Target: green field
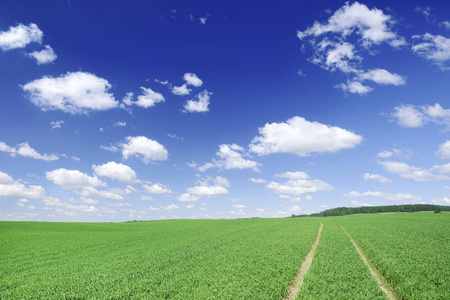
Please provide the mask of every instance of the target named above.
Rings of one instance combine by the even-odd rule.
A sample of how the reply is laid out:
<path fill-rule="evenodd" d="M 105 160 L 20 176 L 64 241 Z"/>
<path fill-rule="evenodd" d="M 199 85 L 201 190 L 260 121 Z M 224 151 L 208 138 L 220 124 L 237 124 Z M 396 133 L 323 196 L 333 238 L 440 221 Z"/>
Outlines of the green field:
<path fill-rule="evenodd" d="M 399 299 L 450 299 L 450 213 L 396 213 L 320 218 L 251 219 L 233 220 L 183 220 L 116 223 L 52 223 L 30 222 L 0 222 L 0 299 L 144 299 L 283 299 L 298 269 L 317 236 L 319 225 L 323 222 L 323 231 L 310 268 L 297 299 L 384 299 L 384 295 L 357 253 L 352 243 L 340 226 L 344 227 L 355 240 L 361 249 L 393 288 Z"/>

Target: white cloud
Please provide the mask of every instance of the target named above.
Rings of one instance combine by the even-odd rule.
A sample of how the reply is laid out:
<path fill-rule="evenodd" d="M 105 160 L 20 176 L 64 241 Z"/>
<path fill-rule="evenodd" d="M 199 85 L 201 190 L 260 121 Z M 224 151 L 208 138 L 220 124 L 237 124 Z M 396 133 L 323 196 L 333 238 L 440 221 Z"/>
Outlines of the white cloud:
<path fill-rule="evenodd" d="M 16 146 L 17 148 L 17 153 L 22 156 L 30 158 L 48 161 L 58 160 L 59 158 L 55 155 L 49 155 L 45 154 L 43 155 L 39 154 L 36 150 L 30 147 L 28 143 L 21 143 Z"/>
<path fill-rule="evenodd" d="M 232 205 L 233 208 L 242 209 L 246 208 L 246 206 L 245 205 L 235 204 L 237 205 Z"/>
<path fill-rule="evenodd" d="M 204 179 L 202 179 L 196 182 L 196 184 L 202 185 L 204 186 L 211 185 L 209 184 L 225 187 L 229 187 L 230 185 L 229 181 L 225 178 L 220 176 L 217 176 L 214 178 L 210 176 L 209 176 Z"/>
<path fill-rule="evenodd" d="M 401 105 L 394 108 L 394 112 L 390 115 L 396 119 L 399 126 L 413 128 L 422 127 L 425 123 L 424 116 L 422 112 L 418 110 L 415 106 L 411 105 Z"/>
<path fill-rule="evenodd" d="M 260 136 L 255 137 L 249 147 L 251 151 L 261 155 L 265 155 L 273 153 L 292 153 L 301 156 L 307 156 L 315 152 L 321 153 L 328 152 L 334 153 L 340 150 L 354 147 L 362 141 L 362 137 L 344 129 L 334 126 L 325 125 L 317 122 L 310 122 L 300 117 L 296 116 L 284 122 L 267 124 L 259 129 Z"/>
<path fill-rule="evenodd" d="M 115 123 L 112 125 L 115 127 L 124 127 L 126 126 L 126 122 L 124 121 L 119 121 Z"/>
<path fill-rule="evenodd" d="M 181 194 L 178 198 L 179 201 L 186 202 L 192 201 L 193 202 L 198 201 L 200 198 L 197 196 L 192 195 L 188 193 L 185 193 Z"/>
<path fill-rule="evenodd" d="M 263 179 L 248 178 L 250 179 L 248 180 L 254 183 L 267 183 L 267 181 Z"/>
<path fill-rule="evenodd" d="M 350 93 L 364 95 L 368 93 L 374 89 L 372 88 L 364 85 L 357 81 L 350 81 L 346 83 L 348 84 L 342 83 L 334 87 L 342 89 L 344 92 L 348 92 Z"/>
<path fill-rule="evenodd" d="M 204 82 L 200 79 L 199 79 L 197 75 L 193 73 L 185 73 L 183 79 L 184 77 L 184 79 L 188 85 L 191 85 L 195 87 L 200 87 L 203 83 Z"/>
<path fill-rule="evenodd" d="M 86 186 L 81 188 L 81 190 L 77 191 L 79 190 L 73 191 L 83 197 L 96 196 L 109 199 L 118 200 L 123 200 L 124 198 L 119 194 L 114 192 L 103 190 L 97 190 L 97 189 L 93 187 Z"/>
<path fill-rule="evenodd" d="M 6 197 L 29 198 L 41 198 L 45 196 L 45 189 L 41 186 L 32 185 L 26 186 L 19 181 L 14 181 L 12 177 L 6 173 L 0 171 L 0 197 Z M 25 202 L 24 200 L 20 202 Z"/>
<path fill-rule="evenodd" d="M 450 30 L 450 22 L 448 21 L 444 21 L 439 24 L 440 27 L 444 27 L 446 30 Z"/>
<path fill-rule="evenodd" d="M 215 154 L 221 159 L 213 159 L 211 163 L 207 163 L 204 165 L 199 167 L 198 170 L 202 172 L 210 168 L 215 167 L 221 169 L 252 169 L 255 171 L 259 171 L 260 164 L 254 161 L 243 158 L 243 153 L 245 149 L 235 144 L 219 144 L 219 151 Z"/>
<path fill-rule="evenodd" d="M 362 53 L 376 54 L 370 50 L 371 46 L 387 43 L 395 49 L 406 44 L 404 38 L 398 36 L 393 30 L 393 25 L 396 23 L 392 16 L 385 14 L 377 8 L 369 9 L 366 5 L 355 2 L 351 4 L 347 3 L 332 14 L 326 22 L 321 23 L 317 21 L 305 30 L 297 32 L 298 38 L 312 47 L 314 52 L 309 61 L 331 72 L 339 70 L 346 74 L 350 77 L 347 84 L 343 83 L 336 86 L 346 92 L 364 95 L 374 89 L 360 83 L 365 80 L 369 80 L 379 84 L 385 84 L 400 85 L 405 83 L 404 79 L 399 75 L 391 73 L 383 69 L 375 69 L 364 72 L 361 68 L 363 58 Z M 348 40 L 357 37 L 357 42 L 353 44 Z M 305 43 L 301 49 L 305 49 Z"/>
<path fill-rule="evenodd" d="M 344 195 L 344 196 L 353 198 L 368 197 L 374 197 L 381 198 L 385 200 L 393 201 L 414 202 L 418 202 L 422 200 L 422 198 L 408 194 L 399 193 L 395 194 L 388 193 L 384 193 L 377 191 L 373 192 L 369 191 L 364 193 L 362 193 L 355 191 L 350 191 L 352 192 L 342 194 Z"/>
<path fill-rule="evenodd" d="M 149 193 L 156 194 L 166 194 L 171 193 L 173 192 L 164 185 L 158 183 L 150 186 L 148 185 L 142 185 L 144 189 L 146 189 Z"/>
<path fill-rule="evenodd" d="M 165 101 L 164 96 L 160 93 L 156 92 L 149 88 L 141 87 L 142 94 L 137 97 L 137 101 L 132 101 L 133 93 L 127 93 L 126 97 L 123 99 L 123 103 L 129 106 L 134 105 L 136 105 L 140 107 L 147 108 L 155 106 L 156 103 L 163 102 Z"/>
<path fill-rule="evenodd" d="M 450 159 L 450 140 L 447 140 L 446 142 L 440 145 L 439 146 L 438 150 L 435 154 L 439 157 L 443 159 Z"/>
<path fill-rule="evenodd" d="M 184 106 L 184 111 L 182 112 L 192 112 L 190 113 L 199 112 L 205 112 L 210 111 L 208 107 L 210 102 L 210 97 L 213 93 L 206 91 L 208 90 L 204 90 L 195 96 L 198 100 L 188 100 Z"/>
<path fill-rule="evenodd" d="M 217 186 L 198 186 L 192 187 L 187 189 L 187 193 L 192 195 L 201 197 L 210 196 L 224 195 L 228 194 L 228 190 L 221 186 L 219 186 L 215 185 Z"/>
<path fill-rule="evenodd" d="M 432 203 L 438 205 L 444 205 L 449 206 L 450 204 L 450 198 L 448 197 L 443 197 L 436 199 L 432 200 Z"/>
<path fill-rule="evenodd" d="M 109 151 L 114 153 L 120 150 L 119 149 L 119 148 L 115 146 L 105 146 L 101 145 L 100 148 L 105 149 L 103 150 Z"/>
<path fill-rule="evenodd" d="M 352 200 L 351 202 L 353 206 L 359 207 L 363 206 L 361 207 L 369 207 L 374 205 L 372 205 L 367 203 L 359 202 L 355 200 Z"/>
<path fill-rule="evenodd" d="M 362 80 L 368 80 L 384 85 L 393 85 L 397 86 L 406 84 L 406 80 L 401 76 L 397 74 L 393 74 L 387 71 L 388 70 L 381 69 L 377 68 L 379 69 L 373 69 L 363 73 L 359 74 L 359 78 Z"/>
<path fill-rule="evenodd" d="M 355 2 L 349 6 L 348 2 L 335 12 L 328 20 L 325 24 L 321 24 L 315 21 L 314 25 L 302 32 L 298 31 L 297 36 L 301 39 L 311 36 L 315 37 L 329 33 L 334 33 L 339 35 L 343 40 L 354 32 L 361 37 L 359 42 L 366 47 L 384 42 L 392 43 L 399 40 L 399 37 L 393 32 L 391 27 L 395 23 L 391 16 L 385 14 L 377 8 L 369 9 L 366 5 Z"/>
<path fill-rule="evenodd" d="M 167 160 L 168 156 L 168 152 L 164 146 L 156 141 L 149 139 L 144 136 L 139 136 L 133 137 L 129 136 L 124 139 L 128 142 L 119 145 L 122 150 L 123 159 L 126 160 L 130 157 L 135 156 L 141 159 L 144 163 L 148 163 L 152 161 L 156 161 Z"/>
<path fill-rule="evenodd" d="M 423 35 L 415 35 L 411 38 L 418 42 L 412 46 L 412 51 L 416 54 L 430 61 L 436 65 L 443 70 L 450 70 L 450 39 L 444 37 L 440 35 L 434 35 L 427 33 Z"/>
<path fill-rule="evenodd" d="M 123 182 L 137 182 L 137 176 L 134 170 L 129 167 L 129 166 L 111 161 L 102 165 L 93 165 L 92 168 L 95 174 L 101 177 L 106 177 L 117 180 Z"/>
<path fill-rule="evenodd" d="M 55 78 L 48 76 L 27 83 L 21 88 L 27 93 L 32 103 L 39 107 L 44 111 L 53 110 L 59 110 L 73 114 L 84 114 L 94 110 L 106 110 L 117 107 L 118 103 L 112 94 L 108 92 L 111 87 L 107 80 L 90 73 L 84 72 L 69 72 L 66 74 Z"/>
<path fill-rule="evenodd" d="M 56 184 L 66 189 L 78 188 L 89 187 L 103 187 L 107 185 L 95 176 L 92 177 L 88 175 L 77 170 L 69 170 L 62 168 L 51 171 L 46 172 L 46 178 Z"/>
<path fill-rule="evenodd" d="M 35 51 L 31 53 L 28 54 L 28 56 L 36 59 L 38 65 L 50 63 L 56 60 L 57 56 L 54 51 L 49 45 L 45 45 L 44 49 L 40 51 Z"/>
<path fill-rule="evenodd" d="M 396 155 L 398 156 L 402 154 L 402 150 L 398 149 L 392 149 L 391 151 L 385 150 L 377 154 L 377 157 L 382 158 L 388 158 L 393 156 Z"/>
<path fill-rule="evenodd" d="M 171 210 L 180 208 L 178 206 L 174 204 L 172 204 L 165 206 L 161 206 L 160 209 L 167 210 Z"/>
<path fill-rule="evenodd" d="M 444 109 L 438 102 L 433 105 L 427 105 L 417 106 L 409 104 L 403 104 L 398 106 L 394 108 L 394 111 L 390 115 L 396 122 L 399 126 L 406 127 L 415 128 L 420 127 L 430 122 L 437 124 L 442 125 L 446 127 L 446 129 L 450 128 L 450 109 Z"/>
<path fill-rule="evenodd" d="M 361 176 L 365 181 L 369 180 L 373 180 L 382 183 L 389 183 L 393 182 L 389 179 L 378 174 L 372 174 L 366 173 Z"/>
<path fill-rule="evenodd" d="M 6 143 L 2 142 L 0 142 L 0 151 L 2 152 L 6 152 L 11 153 L 12 156 L 14 156 L 16 152 L 16 149 L 7 145 Z"/>
<path fill-rule="evenodd" d="M 18 154 L 24 157 L 42 160 L 48 161 L 52 161 L 60 159 L 55 155 L 40 154 L 27 143 L 23 143 L 19 144 L 14 148 L 9 146 L 5 143 L 4 142 L 0 142 L 0 151 L 3 152 L 7 152 L 11 154 L 11 156 L 16 156 L 14 155 Z"/>
<path fill-rule="evenodd" d="M 325 182 L 317 179 L 311 180 L 309 175 L 304 172 L 287 172 L 275 175 L 275 177 L 285 178 L 290 179 L 283 183 L 276 182 L 272 181 L 266 187 L 271 190 L 275 193 L 283 195 L 291 195 L 300 196 L 306 194 L 313 193 L 321 191 L 331 191 L 335 189 L 332 186 Z"/>
<path fill-rule="evenodd" d="M 15 27 L 10 27 L 8 31 L 0 31 L 0 48 L 4 51 L 19 48 L 23 48 L 30 43 L 33 42 L 41 43 L 42 41 L 43 33 L 36 24 L 30 23 L 28 26 L 20 24 Z"/>
<path fill-rule="evenodd" d="M 51 121 L 50 126 L 51 124 L 51 129 L 60 129 L 61 127 L 61 125 L 65 122 L 62 120 L 58 121 Z"/>
<path fill-rule="evenodd" d="M 188 95 L 192 90 L 188 88 L 187 89 L 187 84 L 183 84 L 183 85 L 178 87 L 176 86 L 173 87 L 171 91 L 172 91 L 173 94 L 178 95 Z"/>
<path fill-rule="evenodd" d="M 390 161 L 377 162 L 384 167 L 386 171 L 390 173 L 395 174 L 403 178 L 415 181 L 422 182 L 445 180 L 449 180 L 450 178 L 444 175 L 433 174 L 432 171 L 436 169 L 436 166 L 432 169 L 428 170 L 412 166 L 402 162 Z"/>

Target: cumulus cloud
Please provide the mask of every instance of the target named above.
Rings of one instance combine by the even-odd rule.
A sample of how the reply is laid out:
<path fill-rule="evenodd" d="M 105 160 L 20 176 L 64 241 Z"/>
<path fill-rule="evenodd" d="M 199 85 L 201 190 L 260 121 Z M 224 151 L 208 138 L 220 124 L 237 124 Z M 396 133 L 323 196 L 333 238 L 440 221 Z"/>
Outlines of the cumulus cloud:
<path fill-rule="evenodd" d="M 185 193 L 181 194 L 178 198 L 179 201 L 186 202 L 192 201 L 193 202 L 198 201 L 200 198 L 197 196 L 192 195 L 188 193 Z"/>
<path fill-rule="evenodd" d="M 215 178 L 208 176 L 207 178 L 197 181 L 196 186 L 188 188 L 185 193 L 181 194 L 178 198 L 179 201 L 198 201 L 202 197 L 212 197 L 220 195 L 225 195 L 229 193 L 226 187 L 229 187 L 231 185 L 227 179 L 220 176 L 216 176 Z"/>
<path fill-rule="evenodd" d="M 50 126 L 51 124 L 51 129 L 60 129 L 61 127 L 61 125 L 65 122 L 62 120 L 58 121 L 51 121 Z"/>
<path fill-rule="evenodd" d="M 174 86 L 172 89 L 172 93 L 176 95 L 188 95 L 192 90 L 188 88 L 187 89 L 187 84 L 183 84 L 182 86 Z"/>
<path fill-rule="evenodd" d="M 440 145 L 439 146 L 438 150 L 435 154 L 439 157 L 443 159 L 450 159 L 450 140 L 449 140 L 444 143 Z"/>
<path fill-rule="evenodd" d="M 41 43 L 42 41 L 43 33 L 36 24 L 30 23 L 28 26 L 20 24 L 15 27 L 10 27 L 8 31 L 0 31 L 0 48 L 4 51 L 19 48 L 23 48 L 30 43 L 34 42 Z"/>
<path fill-rule="evenodd" d="M 0 171 L 0 197 L 27 198 L 41 198 L 45 196 L 45 189 L 41 186 L 32 185 L 26 186 L 19 181 L 15 181 L 11 176 L 4 172 Z M 21 201 L 24 202 L 26 201 Z"/>
<path fill-rule="evenodd" d="M 49 45 L 45 45 L 44 49 L 40 51 L 35 51 L 31 53 L 28 54 L 28 56 L 33 58 L 36 59 L 38 65 L 51 63 L 57 59 L 57 56 L 54 51 Z"/>
<path fill-rule="evenodd" d="M 372 174 L 366 173 L 361 176 L 365 181 L 370 180 L 376 181 L 380 183 L 389 183 L 393 182 L 389 179 L 378 174 Z"/>
<path fill-rule="evenodd" d="M 173 192 L 164 185 L 159 183 L 148 186 L 150 185 L 143 185 L 143 188 L 150 193 L 155 194 L 166 194 L 171 193 Z"/>
<path fill-rule="evenodd" d="M 260 184 L 264 183 L 267 183 L 267 181 L 263 179 L 248 178 L 250 179 L 248 180 L 254 183 L 262 183 Z"/>
<path fill-rule="evenodd" d="M 199 79 L 197 75 L 193 73 L 185 73 L 183 79 L 184 77 L 184 79 L 188 85 L 191 85 L 195 87 L 200 87 L 203 83 L 204 82 L 200 79 Z"/>
<path fill-rule="evenodd" d="M 359 42 L 366 47 L 384 42 L 392 43 L 400 38 L 392 31 L 392 26 L 395 22 L 391 16 L 383 13 L 383 11 L 376 8 L 370 9 L 365 5 L 355 2 L 350 6 L 348 2 L 335 12 L 324 25 L 316 21 L 313 26 L 308 28 L 304 32 L 298 31 L 297 36 L 301 39 L 311 36 L 315 37 L 323 35 L 327 33 L 334 33 L 340 35 L 343 39 L 355 32 L 360 38 Z"/>
<path fill-rule="evenodd" d="M 221 169 L 252 169 L 255 171 L 259 171 L 260 164 L 254 161 L 243 158 L 245 149 L 239 145 L 233 144 L 219 144 L 219 150 L 216 154 L 220 159 L 213 159 L 211 162 L 199 167 L 198 170 L 202 172 L 208 169 L 213 167 Z"/>
<path fill-rule="evenodd" d="M 36 150 L 30 147 L 28 143 L 22 143 L 18 145 L 16 150 L 17 154 L 22 155 L 20 156 L 36 159 L 48 161 L 59 160 L 58 156 L 54 155 L 49 155 L 45 154 L 43 155 L 39 154 Z"/>
<path fill-rule="evenodd" d="M 40 154 L 27 143 L 23 143 L 19 144 L 14 148 L 9 146 L 5 143 L 4 142 L 0 142 L 0 151 L 3 152 L 7 152 L 14 156 L 17 154 L 24 157 L 36 159 L 40 160 L 51 161 L 58 160 L 59 158 L 58 156 L 54 155 Z"/>
<path fill-rule="evenodd" d="M 118 200 L 123 200 L 124 198 L 119 194 L 115 192 L 104 190 L 97 190 L 96 188 L 88 186 L 84 186 L 79 190 L 75 190 L 74 192 L 79 195 L 85 197 L 96 196 L 109 199 Z"/>
<path fill-rule="evenodd" d="M 417 106 L 409 104 L 402 104 L 394 108 L 394 111 L 389 115 L 399 126 L 411 128 L 415 128 L 423 126 L 428 123 L 433 123 L 445 126 L 447 130 L 450 126 L 450 109 L 444 109 L 438 102 L 433 105 L 427 105 Z"/>
<path fill-rule="evenodd" d="M 165 100 L 162 94 L 154 91 L 153 90 L 149 88 L 141 87 L 142 94 L 137 97 L 137 101 L 132 101 L 133 93 L 127 93 L 127 96 L 123 99 L 123 103 L 129 106 L 134 105 L 136 105 L 140 107 L 147 108 L 155 106 L 155 104 L 160 102 L 164 102 Z"/>
<path fill-rule="evenodd" d="M 448 197 L 440 197 L 442 198 L 434 199 L 433 198 L 432 203 L 438 205 L 444 205 L 449 206 L 450 204 L 450 198 Z"/>
<path fill-rule="evenodd" d="M 92 168 L 97 176 L 103 177 L 107 177 L 113 179 L 123 182 L 129 182 L 129 183 L 137 181 L 137 176 L 134 170 L 129 167 L 129 166 L 111 161 L 107 163 L 100 165 L 93 165 Z"/>
<path fill-rule="evenodd" d="M 411 38 L 416 42 L 411 48 L 414 53 L 430 61 L 434 64 L 438 66 L 442 70 L 450 70 L 450 39 L 444 37 L 440 35 L 434 35 L 427 33 L 422 35 L 415 35 Z"/>
<path fill-rule="evenodd" d="M 386 70 L 377 68 L 378 69 L 373 69 L 363 73 L 359 74 L 359 78 L 362 80 L 368 80 L 383 85 L 392 85 L 397 86 L 406 84 L 406 82 L 404 78 L 398 74 L 392 73 Z"/>
<path fill-rule="evenodd" d="M 364 95 L 368 93 L 374 89 L 372 88 L 364 85 L 357 81 L 348 81 L 347 84 L 343 83 L 340 84 L 335 86 L 335 88 L 339 88 L 343 90 L 344 92 L 348 92 L 350 93 Z"/>
<path fill-rule="evenodd" d="M 284 122 L 267 124 L 263 127 L 259 128 L 259 136 L 255 137 L 249 147 L 251 151 L 260 155 L 265 155 L 273 153 L 292 153 L 301 156 L 307 156 L 315 152 L 321 153 L 328 152 L 334 153 L 343 149 L 352 148 L 359 144 L 362 140 L 362 137 L 354 133 L 338 127 L 326 125 L 316 122 L 310 122 L 301 117 L 296 116 Z"/>
<path fill-rule="evenodd" d="M 311 180 L 310 176 L 307 173 L 298 171 L 300 172 L 287 172 L 280 174 L 275 175 L 275 177 L 283 178 L 287 178 L 288 180 L 282 183 L 271 181 L 266 187 L 271 190 L 275 193 L 283 195 L 290 195 L 301 196 L 301 195 L 313 193 L 321 191 L 331 191 L 335 189 L 326 182 L 316 179 Z"/>
<path fill-rule="evenodd" d="M 107 185 L 96 176 L 90 176 L 77 170 L 69 170 L 62 168 L 51 171 L 46 172 L 46 178 L 51 181 L 57 185 L 61 186 L 63 188 L 68 189 L 88 187 L 103 187 Z"/>
<path fill-rule="evenodd" d="M 351 202 L 353 206 L 359 207 L 363 206 L 361 207 L 368 207 L 373 206 L 373 205 L 366 203 L 361 202 L 354 200 L 351 201 Z"/>
<path fill-rule="evenodd" d="M 126 122 L 124 121 L 119 121 L 115 123 L 112 125 L 115 127 L 124 127 L 126 126 Z"/>
<path fill-rule="evenodd" d="M 444 175 L 434 174 L 432 171 L 440 169 L 439 171 L 444 172 L 445 168 L 443 170 L 442 166 L 436 166 L 428 170 L 412 166 L 402 162 L 392 161 L 380 161 L 379 164 L 383 166 L 386 171 L 392 174 L 396 174 L 401 177 L 407 179 L 420 182 L 436 181 L 443 180 L 449 180 L 450 178 Z"/>
<path fill-rule="evenodd" d="M 414 196 L 410 194 L 398 193 L 394 194 L 388 193 L 384 193 L 377 191 L 374 192 L 370 191 L 362 193 L 355 191 L 350 191 L 352 192 L 342 194 L 344 195 L 344 196 L 353 198 L 368 197 L 373 197 L 380 198 L 386 200 L 393 201 L 414 202 L 418 202 L 422 200 L 422 198 L 417 196 Z"/>
<path fill-rule="evenodd" d="M 57 110 L 73 114 L 85 114 L 90 111 L 99 110 L 106 110 L 117 107 L 118 103 L 112 94 L 108 92 L 111 86 L 107 80 L 90 73 L 84 72 L 69 72 L 59 77 L 53 77 L 47 76 L 30 82 L 21 87 L 26 92 L 32 103 L 39 107 L 44 111 Z"/>
<path fill-rule="evenodd" d="M 78 205 L 68 202 L 64 202 L 57 198 L 50 197 L 46 197 L 43 201 L 46 206 L 55 206 L 56 208 L 55 207 L 56 212 L 66 215 L 71 216 L 76 215 L 75 211 L 83 212 L 88 213 L 97 213 L 101 210 L 100 209 L 92 205 L 87 205 L 83 204 Z M 88 201 L 88 203 L 86 204 L 92 204 L 92 201 Z M 72 203 L 77 201 L 74 201 L 72 198 Z"/>
<path fill-rule="evenodd" d="M 377 157 L 380 158 L 388 158 L 393 156 L 396 155 L 398 156 L 402 154 L 402 150 L 398 149 L 392 149 L 391 151 L 387 150 L 385 150 L 377 154 Z"/>
<path fill-rule="evenodd" d="M 126 160 L 130 157 L 134 156 L 141 159 L 144 163 L 148 163 L 152 161 L 156 161 L 167 160 L 168 156 L 168 152 L 164 146 L 156 141 L 149 139 L 144 136 L 139 136 L 133 137 L 129 136 L 125 138 L 126 142 L 119 145 L 122 150 L 123 159 Z"/>
<path fill-rule="evenodd" d="M 190 113 L 199 112 L 205 112 L 209 111 L 209 109 L 210 97 L 213 93 L 206 91 L 208 90 L 203 90 L 203 91 L 196 95 L 195 97 L 197 100 L 192 99 L 187 101 L 184 106 L 184 111 L 182 112 L 192 112 Z"/>
<path fill-rule="evenodd" d="M 307 44 L 313 48 L 314 53 L 309 61 L 329 71 L 340 70 L 352 78 L 346 83 L 336 86 L 347 92 L 364 95 L 373 89 L 360 83 L 367 80 L 380 84 L 400 85 L 405 83 L 404 78 L 399 75 L 391 73 L 383 69 L 376 69 L 365 71 L 360 67 L 363 59 L 362 54 L 366 52 L 372 54 L 371 48 L 375 45 L 386 43 L 395 48 L 405 45 L 405 40 L 394 32 L 393 28 L 396 22 L 393 17 L 376 8 L 370 9 L 365 5 L 357 2 L 350 4 L 348 2 L 330 16 L 328 20 L 322 23 L 317 21 L 305 30 L 297 32 L 297 37 L 305 43 L 303 47 Z M 356 38 L 355 44 L 350 40 Z"/>
<path fill-rule="evenodd" d="M 217 186 L 195 186 L 187 189 L 187 193 L 197 196 L 201 197 L 210 196 L 224 195 L 228 194 L 228 190 L 221 186 L 219 186 L 215 185 Z"/>

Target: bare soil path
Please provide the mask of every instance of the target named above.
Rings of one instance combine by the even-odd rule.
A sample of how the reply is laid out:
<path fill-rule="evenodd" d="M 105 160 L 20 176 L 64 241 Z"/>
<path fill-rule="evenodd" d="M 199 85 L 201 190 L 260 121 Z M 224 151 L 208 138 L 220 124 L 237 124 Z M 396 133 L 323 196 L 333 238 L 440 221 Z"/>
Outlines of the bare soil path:
<path fill-rule="evenodd" d="M 294 300 L 299 292 L 305 276 L 309 269 L 313 259 L 314 253 L 319 243 L 320 237 L 322 230 L 323 224 L 321 223 L 318 234 L 314 242 L 312 247 L 306 256 L 300 267 L 296 276 L 290 286 L 287 295 L 282 299 L 287 300 Z"/>
<path fill-rule="evenodd" d="M 371 274 L 376 280 L 380 288 L 385 294 L 388 298 L 392 300 L 396 300 L 397 298 L 392 290 L 389 286 L 384 283 L 386 282 L 382 280 L 383 276 L 374 268 L 369 263 L 365 255 L 360 249 L 353 238 L 352 237 L 341 225 L 342 230 L 346 233 L 352 242 L 361 258 L 364 262 L 368 268 Z"/>

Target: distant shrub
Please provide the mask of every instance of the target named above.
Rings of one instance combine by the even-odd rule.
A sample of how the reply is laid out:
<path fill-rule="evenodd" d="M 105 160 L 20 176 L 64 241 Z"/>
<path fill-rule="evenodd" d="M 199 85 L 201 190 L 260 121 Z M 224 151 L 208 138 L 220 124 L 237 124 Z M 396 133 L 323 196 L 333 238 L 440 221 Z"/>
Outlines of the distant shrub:
<path fill-rule="evenodd" d="M 433 212 L 435 213 L 441 213 L 441 211 L 442 210 L 438 209 Z"/>

